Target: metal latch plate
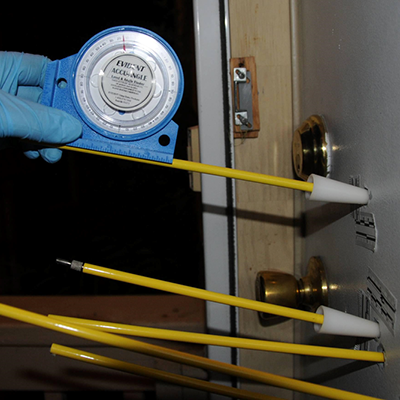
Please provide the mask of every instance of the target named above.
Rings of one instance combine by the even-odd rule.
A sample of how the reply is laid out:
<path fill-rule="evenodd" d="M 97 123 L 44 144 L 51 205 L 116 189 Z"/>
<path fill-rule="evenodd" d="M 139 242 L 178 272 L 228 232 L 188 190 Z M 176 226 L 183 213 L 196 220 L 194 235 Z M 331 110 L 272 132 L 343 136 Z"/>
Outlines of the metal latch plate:
<path fill-rule="evenodd" d="M 230 62 L 232 80 L 233 116 L 234 138 L 257 138 L 260 127 L 256 70 L 256 66 L 254 57 L 243 57 L 239 58 L 232 58 Z"/>

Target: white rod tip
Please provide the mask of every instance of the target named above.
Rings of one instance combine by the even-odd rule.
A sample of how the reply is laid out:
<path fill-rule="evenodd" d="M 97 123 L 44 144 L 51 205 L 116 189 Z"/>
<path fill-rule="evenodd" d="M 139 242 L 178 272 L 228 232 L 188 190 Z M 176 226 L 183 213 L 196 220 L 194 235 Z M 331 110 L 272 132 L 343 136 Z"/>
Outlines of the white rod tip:
<path fill-rule="evenodd" d="M 309 200 L 342 203 L 364 205 L 368 203 L 370 198 L 368 190 L 355 186 L 320 176 L 313 174 L 308 177 L 308 182 L 313 183 L 313 190 L 311 193 L 307 192 L 305 198 Z"/>
<path fill-rule="evenodd" d="M 314 324 L 314 329 L 317 333 L 347 336 L 371 338 L 378 338 L 380 335 L 380 328 L 378 323 L 355 316 L 324 306 L 320 306 L 316 312 L 324 316 L 324 320 L 322 325 L 318 324 Z"/>

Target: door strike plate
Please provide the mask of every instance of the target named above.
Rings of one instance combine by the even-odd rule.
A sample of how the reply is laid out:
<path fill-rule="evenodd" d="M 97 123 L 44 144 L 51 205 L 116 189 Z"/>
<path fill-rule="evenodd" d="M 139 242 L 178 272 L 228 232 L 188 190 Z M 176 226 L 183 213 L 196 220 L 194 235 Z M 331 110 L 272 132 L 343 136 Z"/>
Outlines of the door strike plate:
<path fill-rule="evenodd" d="M 257 83 L 256 66 L 254 57 L 243 57 L 239 58 L 232 58 L 230 61 L 231 75 L 232 79 L 233 113 L 234 138 L 257 138 L 260 127 Z"/>

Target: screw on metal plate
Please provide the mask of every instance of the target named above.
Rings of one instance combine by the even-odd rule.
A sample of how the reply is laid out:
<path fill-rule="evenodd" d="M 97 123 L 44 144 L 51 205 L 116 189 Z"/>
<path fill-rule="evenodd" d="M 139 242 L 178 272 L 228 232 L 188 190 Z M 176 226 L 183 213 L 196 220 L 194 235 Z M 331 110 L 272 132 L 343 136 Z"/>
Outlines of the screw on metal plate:
<path fill-rule="evenodd" d="M 249 128 L 252 128 L 252 124 L 250 123 L 248 119 L 248 115 L 247 111 L 237 111 L 239 112 L 235 112 L 235 124 L 238 126 L 245 126 Z"/>
<path fill-rule="evenodd" d="M 239 67 L 241 68 L 234 68 L 234 81 L 237 82 L 246 82 L 247 80 L 247 69 L 245 68 Z"/>

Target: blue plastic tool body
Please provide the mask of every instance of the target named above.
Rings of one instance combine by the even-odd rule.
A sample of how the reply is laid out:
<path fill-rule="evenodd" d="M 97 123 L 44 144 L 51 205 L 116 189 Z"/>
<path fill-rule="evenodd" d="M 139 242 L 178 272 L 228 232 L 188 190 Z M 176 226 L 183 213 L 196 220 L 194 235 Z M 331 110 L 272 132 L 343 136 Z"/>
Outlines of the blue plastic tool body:
<path fill-rule="evenodd" d="M 179 60 L 177 62 L 180 73 L 180 84 L 178 98 L 168 117 L 161 123 L 142 133 L 135 135 L 121 135 L 110 132 L 100 126 L 96 126 L 85 114 L 77 104 L 75 86 L 75 72 L 77 63 L 84 53 L 89 44 L 97 37 L 95 35 L 82 49 L 78 54 L 59 60 L 51 62 L 47 67 L 41 103 L 45 105 L 63 110 L 72 115 L 82 122 L 83 130 L 81 137 L 68 145 L 75 147 L 145 159 L 168 163 L 172 163 L 179 126 L 171 120 L 180 103 L 183 92 L 183 75 Z M 102 34 L 115 30 L 132 29 L 149 32 L 141 28 L 129 27 L 119 27 L 110 29 L 101 33 Z M 163 41 L 167 47 L 171 47 Z"/>

